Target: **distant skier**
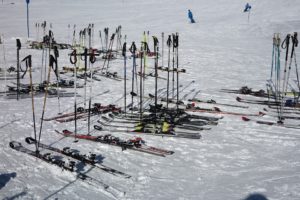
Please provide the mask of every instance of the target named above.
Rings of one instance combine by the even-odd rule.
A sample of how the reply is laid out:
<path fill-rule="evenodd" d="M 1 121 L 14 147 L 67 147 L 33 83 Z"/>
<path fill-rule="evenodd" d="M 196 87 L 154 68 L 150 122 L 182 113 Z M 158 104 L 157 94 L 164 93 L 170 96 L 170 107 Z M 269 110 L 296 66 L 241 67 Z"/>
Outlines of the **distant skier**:
<path fill-rule="evenodd" d="M 194 20 L 192 12 L 189 10 L 188 11 L 188 18 L 189 18 L 191 23 L 195 23 L 195 20 Z"/>
<path fill-rule="evenodd" d="M 244 12 L 247 12 L 251 10 L 251 6 L 248 2 L 245 6 Z"/>

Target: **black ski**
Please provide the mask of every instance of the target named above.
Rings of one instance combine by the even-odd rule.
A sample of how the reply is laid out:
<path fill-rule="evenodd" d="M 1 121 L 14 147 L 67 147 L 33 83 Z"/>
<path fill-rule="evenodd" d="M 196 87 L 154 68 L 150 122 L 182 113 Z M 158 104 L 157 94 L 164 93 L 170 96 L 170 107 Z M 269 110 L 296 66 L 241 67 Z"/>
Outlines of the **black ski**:
<path fill-rule="evenodd" d="M 41 143 L 39 143 L 38 146 L 42 148 L 62 154 L 66 156 L 72 157 L 74 159 L 81 161 L 85 163 L 96 167 L 104 171 L 113 175 L 120 176 L 127 178 L 130 178 L 131 176 L 127 174 L 99 163 L 95 160 L 95 154 L 91 154 L 88 156 L 80 154 L 79 153 L 72 150 L 68 147 L 66 147 L 62 149 L 57 148 Z M 28 137 L 24 140 L 29 144 L 35 144 L 36 142 L 36 140 L 34 138 Z"/>
<path fill-rule="evenodd" d="M 10 147 L 15 150 L 29 155 L 44 161 L 50 164 L 57 166 L 75 174 L 77 178 L 92 185 L 97 187 L 101 186 L 107 192 L 115 197 L 117 197 L 124 196 L 124 192 L 119 191 L 119 190 L 108 185 L 102 181 L 94 178 L 83 173 L 75 171 L 74 168 L 76 164 L 74 161 L 70 161 L 68 164 L 64 161 L 56 158 L 49 153 L 42 154 L 38 152 L 34 151 L 31 150 L 23 146 L 20 142 L 12 141 L 9 144 Z"/>

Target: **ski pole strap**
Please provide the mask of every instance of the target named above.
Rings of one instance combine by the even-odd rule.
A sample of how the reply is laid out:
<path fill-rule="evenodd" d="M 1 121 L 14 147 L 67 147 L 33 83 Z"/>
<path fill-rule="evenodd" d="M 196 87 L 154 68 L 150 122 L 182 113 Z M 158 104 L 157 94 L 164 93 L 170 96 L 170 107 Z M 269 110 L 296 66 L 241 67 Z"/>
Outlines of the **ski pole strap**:
<path fill-rule="evenodd" d="M 22 77 L 23 79 L 26 74 L 29 66 L 31 69 L 32 63 L 31 57 L 33 56 L 29 55 L 25 57 L 21 62 L 25 61 L 26 68 L 22 76 L 21 75 L 21 79 Z"/>
<path fill-rule="evenodd" d="M 56 65 L 57 61 L 54 57 L 55 56 L 51 55 L 50 56 L 49 66 L 54 70 L 53 66 L 55 66 L 53 64 L 55 63 Z"/>
<path fill-rule="evenodd" d="M 35 144 L 37 142 L 34 138 L 30 137 L 26 137 L 28 138 L 25 138 L 26 143 L 29 144 Z"/>
<path fill-rule="evenodd" d="M 16 39 L 17 50 L 20 50 L 21 48 L 21 44 L 20 39 Z"/>
<path fill-rule="evenodd" d="M 76 64 L 77 62 L 77 56 L 76 49 L 74 49 L 70 55 L 70 63 L 72 64 Z"/>
<path fill-rule="evenodd" d="M 173 39 L 173 47 L 176 48 L 178 47 L 178 35 L 176 34 L 177 35 L 174 34 L 172 35 Z"/>
<path fill-rule="evenodd" d="M 293 56 L 295 48 L 294 50 L 294 48 L 298 46 L 297 32 L 296 31 L 292 37 L 291 35 L 293 45 L 292 46 L 291 59 Z"/>
<path fill-rule="evenodd" d="M 143 46 L 146 51 L 147 54 L 151 52 L 147 43 L 148 42 L 142 42 Z"/>
<path fill-rule="evenodd" d="M 116 33 L 113 33 L 110 40 L 112 40 L 110 41 L 114 40 L 115 34 Z"/>
<path fill-rule="evenodd" d="M 167 46 L 170 47 L 172 43 L 171 35 L 169 35 L 168 38 L 167 42 Z"/>
<path fill-rule="evenodd" d="M 50 55 L 49 65 L 53 70 L 57 78 L 58 78 L 57 69 L 57 59 L 52 55 Z M 54 66 L 54 62 L 55 64 L 55 69 Z"/>
<path fill-rule="evenodd" d="M 90 55 L 90 59 L 89 57 L 91 64 L 92 62 L 92 64 L 96 62 L 96 60 L 95 51 L 97 50 L 93 49 L 92 50 Z"/>
<path fill-rule="evenodd" d="M 152 36 L 153 38 L 154 46 L 154 48 L 155 50 L 159 42 L 156 36 Z"/>
<path fill-rule="evenodd" d="M 289 44 L 290 40 L 289 42 L 290 38 L 290 34 L 287 34 L 286 38 L 284 40 L 281 45 L 282 48 L 285 49 L 286 49 L 286 56 L 285 60 L 287 61 L 288 60 L 288 56 Z"/>
<path fill-rule="evenodd" d="M 122 52 L 122 56 L 125 57 L 126 57 L 126 41 L 123 45 Z"/>
<path fill-rule="evenodd" d="M 133 54 L 135 54 L 137 48 L 136 47 L 135 42 L 132 42 L 132 44 L 130 48 L 129 47 L 129 51 Z"/>

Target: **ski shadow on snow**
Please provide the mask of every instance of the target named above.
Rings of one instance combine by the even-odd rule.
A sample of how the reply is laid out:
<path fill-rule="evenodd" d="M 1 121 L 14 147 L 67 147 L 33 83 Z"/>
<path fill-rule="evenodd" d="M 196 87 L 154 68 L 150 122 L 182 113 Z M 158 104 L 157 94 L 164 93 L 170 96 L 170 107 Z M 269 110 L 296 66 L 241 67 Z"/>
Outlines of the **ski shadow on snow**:
<path fill-rule="evenodd" d="M 77 162 L 75 165 L 76 172 L 81 172 L 86 171 L 83 169 L 87 166 L 91 166 L 90 165 L 83 162 Z M 95 164 L 96 163 L 100 164 L 103 163 L 103 159 L 106 158 L 101 155 L 97 155 L 95 160 Z M 89 170 L 89 171 L 93 168 L 95 167 L 92 166 Z"/>
<path fill-rule="evenodd" d="M 262 194 L 258 193 L 254 193 L 249 195 L 244 199 L 242 200 L 269 200 Z"/>
<path fill-rule="evenodd" d="M 0 174 L 0 191 L 4 186 L 5 188 L 5 186 L 10 180 L 11 179 L 16 177 L 17 175 L 17 173 L 15 172 L 11 172 L 13 173 Z"/>

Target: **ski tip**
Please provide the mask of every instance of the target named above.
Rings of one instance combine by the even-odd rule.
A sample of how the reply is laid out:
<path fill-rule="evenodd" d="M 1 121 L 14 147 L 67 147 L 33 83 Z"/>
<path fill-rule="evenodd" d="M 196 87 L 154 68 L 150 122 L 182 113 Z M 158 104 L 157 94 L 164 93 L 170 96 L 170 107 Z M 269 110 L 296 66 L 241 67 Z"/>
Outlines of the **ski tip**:
<path fill-rule="evenodd" d="M 19 142 L 13 141 L 12 140 L 9 144 L 10 147 L 14 149 L 21 146 L 23 145 Z"/>
<path fill-rule="evenodd" d="M 218 107 L 213 107 L 215 111 L 220 112 L 221 112 L 221 109 Z"/>
<path fill-rule="evenodd" d="M 250 119 L 245 116 L 243 116 L 241 117 L 243 121 L 250 121 Z"/>
<path fill-rule="evenodd" d="M 259 114 L 259 116 L 263 116 L 267 114 L 265 113 L 260 111 Z"/>

